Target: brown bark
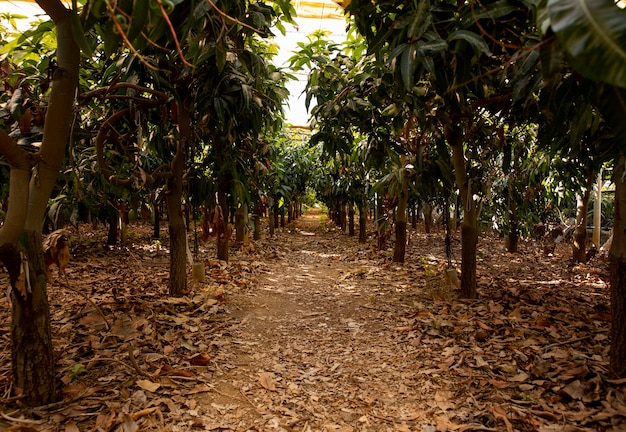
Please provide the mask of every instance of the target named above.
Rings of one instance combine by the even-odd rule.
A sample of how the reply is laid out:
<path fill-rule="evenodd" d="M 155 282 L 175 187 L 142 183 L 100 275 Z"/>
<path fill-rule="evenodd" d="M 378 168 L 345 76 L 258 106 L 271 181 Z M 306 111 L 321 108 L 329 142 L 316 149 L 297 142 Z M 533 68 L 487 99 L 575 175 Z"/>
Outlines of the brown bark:
<path fill-rule="evenodd" d="M 626 184 L 624 180 L 626 160 L 626 156 L 622 154 L 616 164 L 614 173 L 615 193 L 615 207 L 613 237 L 611 248 L 609 253 L 610 269 L 611 304 L 612 320 L 610 334 L 611 339 L 610 358 L 610 369 L 612 374 L 619 378 L 626 378 Z"/>
<path fill-rule="evenodd" d="M 72 35 L 69 11 L 57 0 L 37 0 L 39 4 L 55 23 L 57 40 L 57 69 L 54 74 L 49 99 L 43 139 L 39 156 L 45 163 L 39 163 L 36 168 L 37 175 L 30 178 L 30 185 L 26 187 L 30 174 L 24 163 L 12 161 L 11 151 L 6 154 L 12 166 L 10 178 L 10 200 L 5 223 L 0 232 L 0 251 L 12 250 L 18 254 L 17 240 L 23 233 L 25 262 L 19 260 L 24 272 L 21 280 L 12 280 L 12 311 L 11 334 L 13 386 L 22 396 L 22 403 L 33 406 L 49 404 L 57 399 L 53 350 L 49 307 L 46 288 L 46 272 L 41 240 L 42 224 L 51 192 L 55 184 L 65 154 L 78 79 L 80 52 Z M 2 256 L 3 263 L 11 269 L 15 267 L 18 256 L 14 254 L 7 262 Z M 2 152 L 7 141 L 1 139 Z M 23 275 L 30 275 L 27 281 Z"/>
<path fill-rule="evenodd" d="M 506 242 L 506 248 L 508 252 L 512 253 L 516 253 L 518 249 L 519 231 L 519 224 L 517 212 L 517 207 L 515 202 L 513 198 L 509 192 L 508 203 L 508 230 Z"/>
<path fill-rule="evenodd" d="M 368 212 L 367 205 L 367 201 L 363 200 L 360 205 L 359 210 L 359 243 L 367 243 L 367 218 Z"/>
<path fill-rule="evenodd" d="M 218 224 L 217 235 L 217 258 L 224 261 L 229 261 L 229 254 L 231 230 L 228 223 L 229 211 L 226 195 L 225 186 L 222 185 L 221 190 L 218 190 L 218 205 L 221 209 L 221 216 Z"/>
<path fill-rule="evenodd" d="M 268 211 L 268 217 L 269 235 L 274 237 L 275 233 L 276 224 L 275 219 L 275 210 L 273 200 L 274 202 L 273 198 L 269 197 L 268 199 L 268 203 L 267 207 Z"/>
<path fill-rule="evenodd" d="M 247 243 L 247 220 L 248 216 L 247 205 L 246 203 L 242 203 L 240 207 L 235 211 L 235 222 L 236 240 L 237 244 Z"/>
<path fill-rule="evenodd" d="M 351 201 L 348 205 L 348 226 L 349 236 L 355 236 L 355 214 L 354 205 Z"/>
<path fill-rule="evenodd" d="M 160 239 L 160 211 L 158 199 L 153 200 L 153 239 L 157 240 Z"/>
<path fill-rule="evenodd" d="M 432 227 L 433 217 L 432 219 L 433 208 L 431 204 L 425 201 L 424 206 L 424 225 L 425 233 L 429 234 L 431 231 Z"/>
<path fill-rule="evenodd" d="M 455 174 L 455 178 L 462 201 L 463 207 L 463 221 L 461 226 L 462 248 L 461 279 L 461 295 L 463 298 L 474 299 L 478 297 L 476 281 L 476 251 L 478 240 L 477 211 L 473 198 L 467 171 L 462 139 L 462 130 L 456 125 L 453 124 L 444 126 L 444 132 L 449 145 L 452 150 L 452 158 Z"/>
<path fill-rule="evenodd" d="M 399 198 L 396 216 L 395 233 L 395 239 L 396 239 L 394 247 L 393 262 L 403 263 L 405 259 L 407 231 L 406 233 L 407 225 L 407 214 L 408 190 L 408 180 L 405 174 L 403 177 L 402 188 L 398 198 Z"/>
<path fill-rule="evenodd" d="M 16 390 L 22 393 L 24 402 L 30 405 L 51 403 L 56 401 L 55 363 L 51 333 L 49 304 L 47 295 L 45 265 L 42 250 L 42 242 L 41 233 L 26 231 L 27 257 L 29 266 L 30 282 L 26 282 L 30 291 L 22 292 L 16 288 L 11 289 L 11 300 L 13 305 L 11 329 L 12 343 L 12 371 Z"/>
<path fill-rule="evenodd" d="M 178 124 L 179 134 L 175 156 L 171 164 L 172 177 L 168 180 L 166 197 L 168 216 L 168 230 L 170 238 L 170 261 L 169 296 L 180 296 L 187 292 L 186 264 L 187 260 L 187 234 L 182 209 L 183 185 L 183 179 L 185 164 L 185 157 L 188 144 L 192 138 L 190 113 L 188 107 L 188 103 L 178 103 Z"/>
<path fill-rule="evenodd" d="M 583 263 L 587 261 L 586 253 L 587 233 L 588 211 L 590 195 L 594 178 L 594 174 L 592 170 L 588 170 L 587 176 L 582 194 L 577 194 L 577 205 L 576 226 L 574 232 L 574 237 L 572 247 L 572 257 L 575 262 Z"/>

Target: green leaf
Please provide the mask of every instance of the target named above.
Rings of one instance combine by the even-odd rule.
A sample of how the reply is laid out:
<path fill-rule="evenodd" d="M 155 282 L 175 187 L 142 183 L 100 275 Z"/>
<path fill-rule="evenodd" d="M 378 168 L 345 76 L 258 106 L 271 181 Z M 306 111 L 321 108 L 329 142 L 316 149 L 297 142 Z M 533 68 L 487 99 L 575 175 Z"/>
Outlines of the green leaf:
<path fill-rule="evenodd" d="M 613 1 L 603 0 L 548 0 L 548 7 L 551 26 L 566 51 L 570 55 L 572 66 L 584 75 L 594 80 L 626 88 L 626 11 L 617 7 Z"/>
<path fill-rule="evenodd" d="M 403 53 L 401 57 L 400 68 L 401 76 L 406 90 L 411 89 L 414 85 L 414 76 L 415 66 L 416 52 L 416 48 L 414 44 L 410 44 L 407 48 Z"/>
<path fill-rule="evenodd" d="M 127 35 L 128 40 L 132 43 L 135 39 L 145 27 L 149 12 L 150 8 L 150 2 L 143 0 L 135 0 L 133 6 L 131 20 L 129 29 Z"/>
<path fill-rule="evenodd" d="M 467 42 L 476 52 L 481 52 L 485 54 L 490 55 L 491 54 L 488 46 L 485 42 L 482 37 L 475 33 L 471 31 L 465 30 L 457 30 L 450 34 L 448 38 L 448 42 L 456 40 L 463 40 Z"/>
<path fill-rule="evenodd" d="M 93 56 L 93 51 L 90 46 L 86 38 L 85 39 L 85 34 L 80 18 L 76 12 L 73 9 L 70 13 L 71 28 L 72 34 L 76 43 L 86 56 L 90 58 Z"/>

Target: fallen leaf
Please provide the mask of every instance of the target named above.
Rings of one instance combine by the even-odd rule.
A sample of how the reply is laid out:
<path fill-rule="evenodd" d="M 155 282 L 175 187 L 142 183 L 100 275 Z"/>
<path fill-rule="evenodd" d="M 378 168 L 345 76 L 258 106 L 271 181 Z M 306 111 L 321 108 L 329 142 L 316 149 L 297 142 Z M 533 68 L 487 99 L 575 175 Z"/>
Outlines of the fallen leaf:
<path fill-rule="evenodd" d="M 529 377 L 528 373 L 522 372 L 514 376 L 507 378 L 508 381 L 513 382 L 522 382 L 526 381 Z"/>
<path fill-rule="evenodd" d="M 151 392 L 155 392 L 157 390 L 161 387 L 161 384 L 153 382 L 148 380 L 142 380 L 144 379 L 140 380 L 137 380 L 136 383 L 138 386 L 144 390 Z"/>
<path fill-rule="evenodd" d="M 276 385 L 273 376 L 273 374 L 269 372 L 264 372 L 259 375 L 259 382 L 262 387 L 268 390 L 272 391 L 276 391 Z"/>

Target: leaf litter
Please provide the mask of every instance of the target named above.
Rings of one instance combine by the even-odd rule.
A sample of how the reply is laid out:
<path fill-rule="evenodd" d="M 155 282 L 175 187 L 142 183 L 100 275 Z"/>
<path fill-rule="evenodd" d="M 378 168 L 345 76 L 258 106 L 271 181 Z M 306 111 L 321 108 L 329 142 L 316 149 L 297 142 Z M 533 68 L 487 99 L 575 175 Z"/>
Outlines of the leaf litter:
<path fill-rule="evenodd" d="M 266 237 L 245 248 L 233 248 L 229 264 L 215 259 L 213 244 L 200 244 L 198 258 L 205 262 L 206 282 L 190 282 L 190 294 L 176 299 L 167 296 L 168 262 L 167 239 L 157 248 L 150 239 L 150 226 L 132 226 L 133 238 L 125 247 L 102 248 L 103 234 L 86 228 L 72 234 L 72 259 L 66 269 L 67 280 L 52 269 L 49 289 L 61 400 L 48 406 L 27 409 L 11 394 L 9 300 L 1 297 L 0 406 L 0 429 L 18 431 L 344 431 L 618 431 L 626 429 L 626 380 L 610 380 L 608 364 L 610 314 L 607 261 L 600 256 L 584 265 L 574 265 L 565 246 L 548 255 L 532 242 L 523 243 L 518 254 L 505 253 L 500 239 L 483 236 L 478 245 L 478 301 L 459 300 L 457 289 L 443 278 L 447 266 L 442 233 L 412 232 L 405 265 L 391 263 L 392 249 L 377 251 L 375 238 L 364 246 L 340 231 L 326 228 L 315 214 L 306 216 L 273 238 Z M 459 269 L 460 243 L 458 232 L 453 239 L 453 264 Z"/>

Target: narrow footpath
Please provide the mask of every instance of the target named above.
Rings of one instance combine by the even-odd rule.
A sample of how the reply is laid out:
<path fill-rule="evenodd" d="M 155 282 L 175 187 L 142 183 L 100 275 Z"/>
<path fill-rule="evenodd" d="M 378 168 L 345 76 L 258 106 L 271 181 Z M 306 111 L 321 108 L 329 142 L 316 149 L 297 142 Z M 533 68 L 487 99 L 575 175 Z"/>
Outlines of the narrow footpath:
<path fill-rule="evenodd" d="M 415 325 L 415 312 L 424 308 L 412 294 L 420 283 L 412 279 L 405 268 L 371 258 L 377 253 L 341 233 L 312 230 L 320 225 L 318 214 L 309 214 L 298 224 L 301 228 L 278 238 L 272 250 L 260 269 L 254 286 L 226 295 L 235 325 L 216 342 L 220 347 L 213 391 L 202 395 L 199 402 L 206 414 L 219 418 L 208 430 L 311 431 L 379 431 L 444 430 L 448 417 L 445 412 L 455 406 L 453 400 L 464 396 L 455 390 L 455 378 L 446 377 L 446 370 L 460 359 L 451 356 L 455 349 L 435 340 L 424 343 L 422 333 Z"/>

